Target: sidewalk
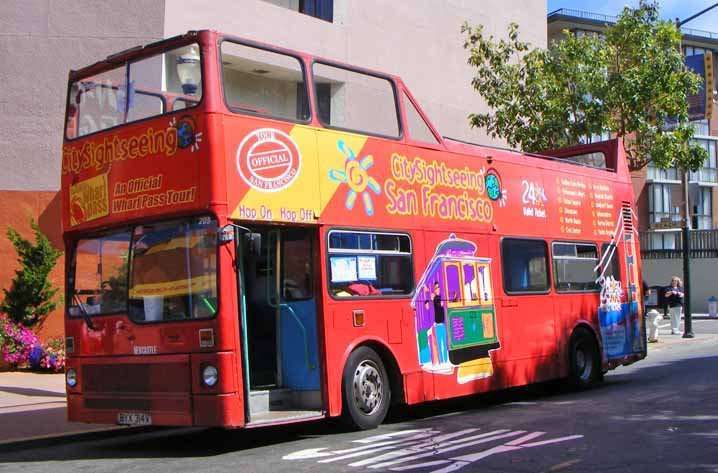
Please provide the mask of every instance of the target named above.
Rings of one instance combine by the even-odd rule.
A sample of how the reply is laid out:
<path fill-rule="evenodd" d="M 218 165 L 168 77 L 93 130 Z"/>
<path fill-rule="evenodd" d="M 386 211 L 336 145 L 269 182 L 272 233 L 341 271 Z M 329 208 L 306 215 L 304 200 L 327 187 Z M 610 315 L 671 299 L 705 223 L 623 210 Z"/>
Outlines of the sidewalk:
<path fill-rule="evenodd" d="M 680 324 L 681 332 L 675 334 L 671 334 L 670 319 L 659 318 L 658 342 L 648 342 L 648 354 L 654 349 L 659 349 L 680 343 L 689 343 L 695 341 L 718 341 L 718 334 L 712 333 L 694 333 L 694 338 L 683 338 L 684 321 L 685 319 L 683 316 Z M 709 317 L 707 314 L 692 314 L 692 320 L 715 320 L 718 325 L 718 319 Z"/>
<path fill-rule="evenodd" d="M 0 450 L 12 443 L 39 440 L 44 439 L 48 441 L 55 437 L 111 430 L 124 429 L 124 427 L 68 422 L 66 418 L 65 383 L 63 374 L 42 374 L 27 372 L 0 372 Z"/>

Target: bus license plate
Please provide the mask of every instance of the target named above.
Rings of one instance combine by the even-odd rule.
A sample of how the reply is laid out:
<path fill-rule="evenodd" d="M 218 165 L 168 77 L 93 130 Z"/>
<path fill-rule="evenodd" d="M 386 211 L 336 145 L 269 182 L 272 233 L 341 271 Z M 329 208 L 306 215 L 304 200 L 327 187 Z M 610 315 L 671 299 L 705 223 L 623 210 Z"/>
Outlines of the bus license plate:
<path fill-rule="evenodd" d="M 119 413 L 117 423 L 121 425 L 152 425 L 152 418 L 150 414 L 146 413 Z"/>

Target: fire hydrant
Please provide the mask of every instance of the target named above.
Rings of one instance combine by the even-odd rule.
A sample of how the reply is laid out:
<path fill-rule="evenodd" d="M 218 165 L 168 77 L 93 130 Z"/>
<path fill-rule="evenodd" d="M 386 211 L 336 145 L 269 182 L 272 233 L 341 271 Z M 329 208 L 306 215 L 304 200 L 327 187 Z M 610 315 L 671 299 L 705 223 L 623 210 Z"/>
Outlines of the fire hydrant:
<path fill-rule="evenodd" d="M 710 318 L 714 318 L 718 317 L 718 298 L 715 297 L 717 296 L 712 296 L 707 299 L 708 301 L 708 308 L 709 316 Z"/>
<path fill-rule="evenodd" d="M 661 315 L 657 310 L 652 309 L 647 312 L 646 316 L 646 320 L 648 331 L 648 342 L 658 342 L 658 326 Z"/>

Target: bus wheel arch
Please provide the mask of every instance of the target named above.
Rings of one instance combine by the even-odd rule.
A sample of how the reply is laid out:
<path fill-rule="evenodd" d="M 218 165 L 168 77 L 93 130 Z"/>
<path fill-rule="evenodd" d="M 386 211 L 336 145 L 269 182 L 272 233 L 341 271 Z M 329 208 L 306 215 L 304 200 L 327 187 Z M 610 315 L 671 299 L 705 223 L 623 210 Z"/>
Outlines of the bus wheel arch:
<path fill-rule="evenodd" d="M 394 403 L 395 395 L 399 399 L 403 399 L 403 387 L 401 381 L 401 375 L 395 359 L 390 350 L 380 343 L 369 341 L 356 346 L 349 354 L 344 364 L 341 383 L 342 405 L 342 421 L 349 427 L 363 430 L 375 428 L 383 421 L 387 414 L 390 405 Z"/>
<path fill-rule="evenodd" d="M 602 380 L 603 376 L 601 355 L 599 342 L 593 330 L 587 326 L 583 325 L 578 325 L 573 331 L 569 340 L 568 347 L 568 379 L 571 386 L 580 389 L 584 389 L 589 387 Z"/>

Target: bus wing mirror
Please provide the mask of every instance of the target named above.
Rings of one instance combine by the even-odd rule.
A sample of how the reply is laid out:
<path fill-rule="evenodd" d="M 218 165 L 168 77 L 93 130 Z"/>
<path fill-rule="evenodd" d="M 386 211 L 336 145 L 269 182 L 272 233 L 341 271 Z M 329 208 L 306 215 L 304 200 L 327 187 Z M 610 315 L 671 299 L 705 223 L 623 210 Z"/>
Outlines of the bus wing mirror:
<path fill-rule="evenodd" d="M 235 230 L 233 225 L 229 224 L 220 228 L 218 235 L 218 240 L 220 244 L 230 243 L 228 242 L 234 241 L 235 235 Z"/>
<path fill-rule="evenodd" d="M 256 256 L 261 256 L 261 243 L 262 237 L 260 233 L 245 233 L 244 236 L 244 240 L 249 254 Z"/>

